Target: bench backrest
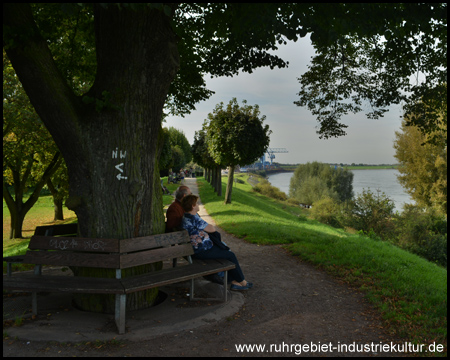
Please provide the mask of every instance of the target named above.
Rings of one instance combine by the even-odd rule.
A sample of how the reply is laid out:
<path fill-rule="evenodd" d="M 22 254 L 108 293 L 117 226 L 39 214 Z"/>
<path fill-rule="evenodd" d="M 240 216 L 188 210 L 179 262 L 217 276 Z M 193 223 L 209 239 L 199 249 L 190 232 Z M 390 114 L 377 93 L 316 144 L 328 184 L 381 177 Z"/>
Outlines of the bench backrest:
<path fill-rule="evenodd" d="M 184 256 L 193 255 L 193 250 L 187 230 L 176 232 L 121 240 L 115 239 L 101 239 L 72 237 L 32 236 L 24 261 L 26 263 L 49 265 L 93 267 L 122 269 L 140 265 L 152 263 Z"/>
<path fill-rule="evenodd" d="M 66 236 L 71 235 L 76 236 L 77 234 L 78 228 L 78 224 L 77 223 L 73 223 L 71 224 L 50 225 L 44 226 L 40 226 L 36 227 L 34 234 L 34 235 L 43 236 L 53 236 L 62 235 Z"/>
<path fill-rule="evenodd" d="M 120 260 L 120 268 L 122 269 L 144 264 L 156 262 L 164 260 L 193 255 L 194 253 L 187 230 L 182 231 L 148 236 L 122 240 L 119 242 L 121 255 Z"/>

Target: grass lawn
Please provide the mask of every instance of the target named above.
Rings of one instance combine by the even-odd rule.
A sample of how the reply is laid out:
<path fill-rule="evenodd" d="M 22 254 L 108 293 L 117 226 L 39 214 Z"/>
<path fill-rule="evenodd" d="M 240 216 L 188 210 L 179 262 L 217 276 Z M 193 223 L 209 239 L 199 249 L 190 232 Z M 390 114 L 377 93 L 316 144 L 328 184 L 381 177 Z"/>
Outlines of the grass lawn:
<path fill-rule="evenodd" d="M 46 196 L 41 196 L 36 203 L 27 214 L 24 221 L 22 234 L 25 239 L 15 239 L 9 240 L 10 230 L 10 214 L 8 209 L 4 200 L 3 201 L 3 251 L 12 247 L 24 241 L 28 242 L 29 238 L 33 235 L 36 226 L 58 223 L 70 223 L 76 221 L 76 217 L 74 213 L 66 208 L 64 208 L 64 214 L 65 220 L 63 221 L 54 222 L 54 208 L 52 196 L 48 195 Z"/>

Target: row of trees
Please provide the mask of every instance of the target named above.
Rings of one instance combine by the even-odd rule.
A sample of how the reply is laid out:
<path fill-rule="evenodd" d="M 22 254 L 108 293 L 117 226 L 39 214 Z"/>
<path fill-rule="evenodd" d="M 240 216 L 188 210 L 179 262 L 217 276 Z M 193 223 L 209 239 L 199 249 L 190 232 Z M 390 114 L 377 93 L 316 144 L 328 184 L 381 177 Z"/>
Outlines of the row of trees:
<path fill-rule="evenodd" d="M 207 170 L 206 176 L 211 182 L 219 195 L 221 195 L 221 168 L 228 168 L 228 180 L 225 197 L 225 203 L 231 203 L 231 198 L 235 165 L 243 166 L 251 164 L 261 157 L 268 148 L 270 140 L 269 136 L 271 132 L 268 125 L 263 125 L 266 116 L 260 116 L 259 105 L 251 106 L 244 100 L 241 107 L 234 97 L 226 106 L 222 102 L 210 113 L 201 130 L 196 132 L 193 147 L 193 157 L 196 162 Z"/>
<path fill-rule="evenodd" d="M 164 141 L 159 161 L 160 174 L 163 176 L 167 176 L 170 169 L 172 169 L 177 172 L 179 169 L 184 168 L 187 163 L 191 162 L 192 156 L 191 146 L 183 131 L 172 127 L 168 128 L 163 128 L 162 130 L 164 138 Z"/>

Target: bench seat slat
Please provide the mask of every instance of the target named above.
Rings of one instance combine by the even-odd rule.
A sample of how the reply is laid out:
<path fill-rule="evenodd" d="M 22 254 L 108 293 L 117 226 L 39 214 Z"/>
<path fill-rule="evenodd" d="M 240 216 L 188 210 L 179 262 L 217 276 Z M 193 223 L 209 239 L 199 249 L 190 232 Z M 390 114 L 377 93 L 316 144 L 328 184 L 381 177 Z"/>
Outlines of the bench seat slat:
<path fill-rule="evenodd" d="M 193 252 L 191 244 L 184 244 L 180 245 L 157 249 L 155 249 L 128 254 L 121 254 L 121 267 L 122 269 L 145 264 L 152 263 L 185 256 L 192 255 Z"/>
<path fill-rule="evenodd" d="M 236 267 L 231 261 L 220 259 L 214 260 L 196 261 L 192 264 L 163 270 L 156 272 L 140 275 L 122 279 L 126 294 L 130 293 L 156 287 L 189 280 L 199 277 L 223 271 L 227 271 Z"/>
<path fill-rule="evenodd" d="M 30 264 L 52 265 L 67 266 L 76 266 L 102 268 L 120 268 L 120 254 L 103 254 L 79 253 L 55 251 L 27 251 L 23 262 Z"/>
<path fill-rule="evenodd" d="M 18 263 L 22 263 L 24 261 L 25 255 L 17 255 L 15 256 L 3 257 L 3 261 L 7 262 Z"/>
<path fill-rule="evenodd" d="M 38 276 L 30 274 L 21 274 L 9 277 L 5 276 L 3 278 L 3 287 L 8 289 L 34 291 L 64 292 L 85 293 L 114 294 L 124 294 L 124 289 L 119 279 L 111 278 L 98 278 L 86 277 L 64 276 L 58 276 L 44 275 Z"/>

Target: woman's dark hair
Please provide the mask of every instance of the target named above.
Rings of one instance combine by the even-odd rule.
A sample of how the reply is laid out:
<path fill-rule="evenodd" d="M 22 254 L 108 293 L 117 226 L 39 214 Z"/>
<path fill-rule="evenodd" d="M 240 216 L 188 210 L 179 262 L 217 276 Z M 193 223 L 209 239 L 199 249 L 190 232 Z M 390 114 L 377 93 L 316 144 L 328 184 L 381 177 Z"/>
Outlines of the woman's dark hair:
<path fill-rule="evenodd" d="M 186 195 L 181 201 L 181 206 L 182 206 L 184 211 L 186 212 L 190 212 L 194 207 L 197 203 L 199 197 L 195 195 L 191 194 L 190 195 Z"/>

